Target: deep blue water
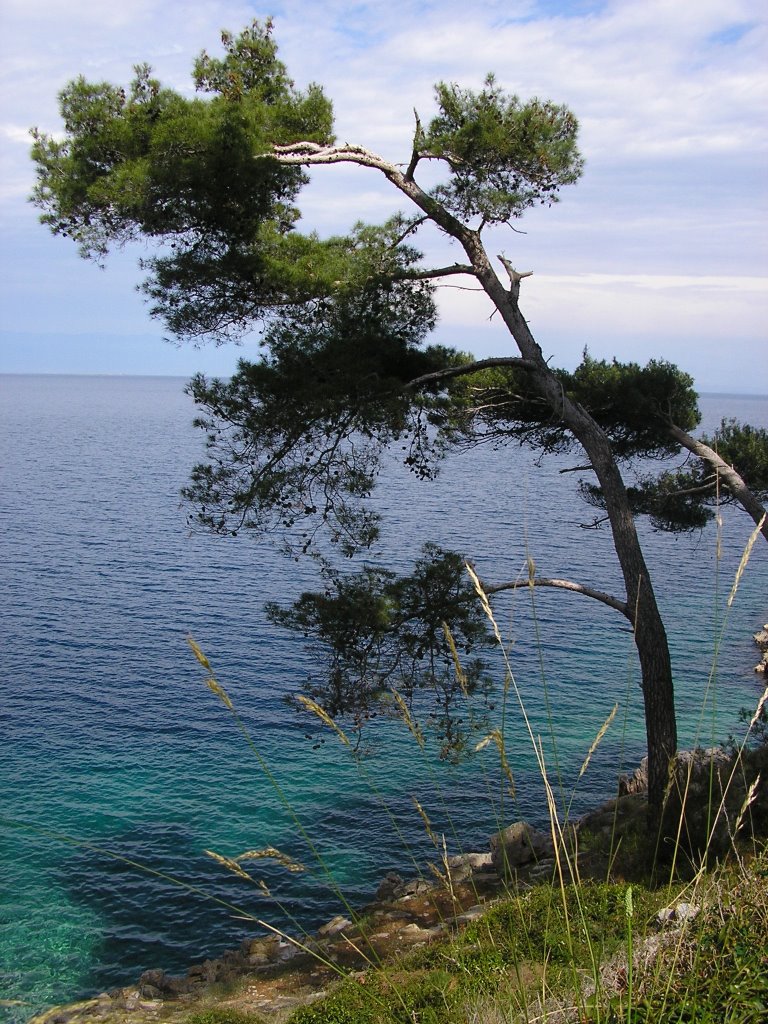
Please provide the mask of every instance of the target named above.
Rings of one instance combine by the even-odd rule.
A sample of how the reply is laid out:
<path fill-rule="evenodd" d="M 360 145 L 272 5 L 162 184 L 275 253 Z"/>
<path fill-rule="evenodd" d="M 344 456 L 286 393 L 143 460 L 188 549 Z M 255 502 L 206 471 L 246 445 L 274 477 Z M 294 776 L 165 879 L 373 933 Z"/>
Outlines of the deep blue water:
<path fill-rule="evenodd" d="M 410 796 L 417 796 L 454 849 L 480 847 L 495 828 L 500 784 L 491 750 L 458 769 L 422 757 L 404 729 L 382 725 L 375 755 L 360 771 L 331 735 L 318 751 L 282 698 L 300 689 L 312 662 L 300 639 L 272 628 L 261 611 L 266 599 L 289 599 L 316 582 L 309 562 L 295 563 L 247 537 L 217 538 L 190 532 L 178 494 L 202 446 L 181 380 L 166 378 L 0 376 L 0 571 L 2 894 L 0 929 L 0 1011 L 19 1021 L 43 1006 L 127 983 L 149 966 L 180 972 L 190 963 L 234 945 L 254 926 L 220 904 L 150 872 L 163 873 L 290 931 L 314 927 L 342 908 L 323 874 L 291 875 L 268 865 L 260 872 L 276 898 L 268 901 L 204 855 L 205 848 L 229 855 L 271 844 L 309 863 L 313 860 L 291 814 L 297 814 L 350 903 L 364 903 L 385 871 L 428 856 L 431 849 Z M 489 582 L 517 577 L 530 551 L 541 574 L 564 576 L 620 592 L 609 535 L 580 526 L 591 518 L 557 459 L 537 467 L 529 453 L 514 449 L 454 457 L 434 483 L 417 482 L 393 463 L 377 501 L 387 515 L 379 559 L 389 567 L 405 569 L 425 538 L 466 552 Z M 513 641 L 511 660 L 535 730 L 542 735 L 554 773 L 546 705 L 549 700 L 565 790 L 569 797 L 586 749 L 616 700 L 622 708 L 575 793 L 575 812 L 611 794 L 620 766 L 633 767 L 643 752 L 641 705 L 632 640 L 616 613 L 579 597 L 537 590 L 534 618 L 527 592 L 499 605 L 500 627 Z M 751 634 L 768 618 L 768 556 L 759 540 L 729 614 L 724 605 L 752 523 L 743 513 L 725 511 L 720 560 L 713 529 L 685 538 L 642 531 L 673 648 L 682 743 L 723 738 L 738 727 L 738 711 L 758 699 Z M 545 811 L 529 745 L 517 717 L 508 728 L 509 754 L 518 784 L 518 805 L 504 812 L 543 823 Z M 204 685 L 202 672 L 184 641 L 189 633 L 202 645 L 294 811 L 287 811 L 228 712 Z M 727 415 L 768 427 L 768 398 L 704 396 L 705 429 Z M 411 852 L 404 850 L 389 815 L 394 818 Z"/>

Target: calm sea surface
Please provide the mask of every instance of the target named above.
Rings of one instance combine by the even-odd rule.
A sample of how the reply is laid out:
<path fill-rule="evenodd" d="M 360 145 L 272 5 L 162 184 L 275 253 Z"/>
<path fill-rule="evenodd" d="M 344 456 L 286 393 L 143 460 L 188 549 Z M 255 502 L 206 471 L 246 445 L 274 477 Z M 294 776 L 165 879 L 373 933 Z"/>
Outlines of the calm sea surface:
<path fill-rule="evenodd" d="M 350 904 L 363 903 L 389 868 L 415 874 L 411 858 L 426 859 L 431 851 L 410 797 L 417 796 L 455 851 L 483 846 L 496 824 L 500 785 L 490 749 L 460 769 L 436 764 L 394 725 L 380 727 L 375 756 L 359 769 L 332 736 L 318 750 L 282 697 L 300 689 L 313 663 L 300 638 L 277 631 L 262 615 L 265 600 L 290 598 L 317 583 L 310 563 L 289 561 L 247 537 L 225 539 L 190 533 L 178 493 L 202 447 L 182 380 L 166 378 L 0 376 L 0 652 L 0 840 L 3 858 L 0 915 L 0 1012 L 19 1022 L 41 1007 L 128 983 L 149 966 L 173 972 L 234 945 L 256 927 L 238 915 L 251 914 L 292 932 L 315 927 L 342 908 L 322 872 L 289 875 L 263 862 L 272 900 L 225 872 L 204 850 L 230 856 L 270 844 L 312 865 L 293 814 L 310 834 Z M 387 514 L 380 563 L 403 571 L 426 538 L 468 554 L 489 582 L 516 578 L 530 551 L 541 574 L 563 576 L 621 592 L 608 533 L 581 528 L 592 512 L 580 503 L 561 459 L 537 465 L 527 452 L 512 449 L 453 458 L 434 483 L 418 483 L 393 464 L 377 501 Z M 573 805 L 577 813 L 610 794 L 621 766 L 633 767 L 644 751 L 637 665 L 630 637 L 616 613 L 577 596 L 536 591 L 534 615 L 527 592 L 498 607 L 501 626 L 513 642 L 511 657 L 526 705 L 569 798 L 585 752 L 615 701 L 621 710 L 577 788 Z M 752 524 L 743 513 L 725 512 L 721 558 L 717 560 L 715 529 L 684 538 L 658 534 L 643 526 L 644 542 L 673 645 L 682 743 L 709 742 L 737 729 L 739 708 L 754 705 L 758 695 L 751 635 L 768 617 L 768 547 L 759 539 L 730 612 L 725 601 Z M 509 755 L 518 783 L 518 802 L 503 813 L 544 823 L 545 813 L 533 759 L 521 725 L 509 727 Z M 706 395 L 701 402 L 707 430 L 727 415 L 768 427 L 768 398 Z M 192 634 L 211 659 L 259 753 L 257 758 L 225 708 L 204 685 L 202 672 L 184 641 Z M 259 765 L 263 759 L 291 806 L 289 811 Z"/>

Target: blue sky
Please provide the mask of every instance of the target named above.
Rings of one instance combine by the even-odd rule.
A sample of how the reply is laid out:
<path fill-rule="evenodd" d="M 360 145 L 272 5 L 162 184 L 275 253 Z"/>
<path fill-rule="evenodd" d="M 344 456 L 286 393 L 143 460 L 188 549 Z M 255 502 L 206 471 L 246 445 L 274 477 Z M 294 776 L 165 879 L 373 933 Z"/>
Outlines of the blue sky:
<path fill-rule="evenodd" d="M 58 131 L 56 92 L 76 74 L 126 83 L 133 64 L 149 60 L 164 83 L 188 91 L 192 59 L 203 47 L 215 52 L 221 27 L 236 29 L 273 13 L 281 53 L 298 85 L 319 80 L 335 103 L 338 138 L 363 144 L 393 161 L 407 161 L 415 107 L 429 117 L 433 82 L 443 78 L 478 87 L 489 69 L 511 91 L 567 103 L 580 118 L 586 174 L 555 208 L 533 212 L 518 225 L 526 234 L 500 228 L 488 238 L 490 252 L 504 252 L 520 269 L 535 271 L 524 283 L 522 307 L 552 364 L 573 367 L 586 345 L 594 356 L 638 360 L 666 357 L 692 373 L 700 390 L 768 393 L 768 14 L 757 0 L 611 0 L 605 3 L 489 0 L 475 7 L 456 0 L 356 3 L 291 0 L 265 7 L 225 0 L 128 0 L 113 6 L 98 0 L 3 0 L 0 17 L 2 100 L 0 111 L 0 214 L 2 221 L 0 300 L 0 372 L 147 373 L 188 375 L 198 369 L 225 374 L 257 347 L 181 349 L 164 342 L 162 326 L 151 320 L 139 293 L 135 250 L 114 254 L 104 270 L 79 259 L 70 241 L 49 236 L 26 199 L 33 183 L 27 128 Z M 336 167 L 316 170 L 303 199 L 305 225 L 326 233 L 344 230 L 357 219 L 378 220 L 402 206 L 373 171 Z M 439 339 L 485 356 L 510 352 L 510 343 L 481 295 L 453 287 L 441 290 Z M 454 259 L 435 235 L 422 240 L 431 260 Z"/>

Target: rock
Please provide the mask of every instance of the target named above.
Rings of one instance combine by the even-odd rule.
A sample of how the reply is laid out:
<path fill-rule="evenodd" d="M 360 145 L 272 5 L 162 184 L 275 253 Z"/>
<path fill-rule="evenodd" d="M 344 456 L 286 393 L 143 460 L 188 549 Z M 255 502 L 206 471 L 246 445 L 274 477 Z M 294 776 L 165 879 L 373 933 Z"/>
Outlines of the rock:
<path fill-rule="evenodd" d="M 698 906 L 685 902 L 681 902 L 672 907 L 663 908 L 657 912 L 657 920 L 662 926 L 671 923 L 683 923 L 694 920 L 700 910 Z"/>
<path fill-rule="evenodd" d="M 139 978 L 137 985 L 138 993 L 139 997 L 143 999 L 160 999 L 166 990 L 166 977 L 165 972 L 161 969 L 151 969 L 143 972 Z"/>
<path fill-rule="evenodd" d="M 629 776 L 622 774 L 619 778 L 619 784 L 618 793 L 619 797 L 640 794 L 647 794 L 648 788 L 648 759 L 646 755 L 642 760 L 639 767 Z"/>
<path fill-rule="evenodd" d="M 414 879 L 404 884 L 399 891 L 399 895 L 395 898 L 401 898 L 421 895 L 425 895 L 433 890 L 433 884 L 423 879 Z"/>
<path fill-rule="evenodd" d="M 352 922 L 347 918 L 341 915 L 338 915 L 319 928 L 317 934 L 323 937 L 329 937 L 340 933 L 353 927 Z"/>
<path fill-rule="evenodd" d="M 250 966 L 259 966 L 274 962 L 279 959 L 281 943 L 279 936 L 271 935 L 270 936 L 247 939 L 242 943 L 242 952 Z"/>
<path fill-rule="evenodd" d="M 455 917 L 456 924 L 467 924 L 480 919 L 487 913 L 489 907 L 482 905 L 477 905 L 467 909 Z"/>
<path fill-rule="evenodd" d="M 502 875 L 553 853 L 553 846 L 551 837 L 522 821 L 514 823 L 492 837 L 490 841 L 491 860 L 498 874 Z"/>
<path fill-rule="evenodd" d="M 400 930 L 402 935 L 419 934 L 424 930 L 421 925 L 415 922 L 410 922 L 402 927 Z"/>
<path fill-rule="evenodd" d="M 228 973 L 221 961 L 213 959 L 209 959 L 200 964 L 192 965 L 187 972 L 188 979 L 194 983 L 209 985 L 219 981 L 225 980 L 223 976 Z"/>
<path fill-rule="evenodd" d="M 453 883 L 463 881 L 473 875 L 487 870 L 492 867 L 492 853 L 472 852 L 449 857 L 447 863 Z"/>
<path fill-rule="evenodd" d="M 397 898 L 403 895 L 404 891 L 404 881 L 402 877 L 394 871 L 389 871 L 379 885 L 376 891 L 375 898 L 376 902 L 383 902 Z"/>
<path fill-rule="evenodd" d="M 554 857 L 545 857 L 538 861 L 530 871 L 527 877 L 530 882 L 537 882 L 545 879 L 550 880 L 555 875 L 555 861 Z"/>
<path fill-rule="evenodd" d="M 732 756 L 721 748 L 698 748 L 693 750 L 680 752 L 675 759 L 663 817 L 662 827 L 664 836 L 675 837 L 679 834 L 681 847 L 696 861 L 708 854 L 719 855 L 729 846 L 729 818 L 731 811 L 738 811 L 743 796 L 735 785 L 729 785 L 732 766 Z M 671 856 L 675 845 L 668 842 L 662 853 Z M 725 813 L 717 813 L 725 800 Z"/>

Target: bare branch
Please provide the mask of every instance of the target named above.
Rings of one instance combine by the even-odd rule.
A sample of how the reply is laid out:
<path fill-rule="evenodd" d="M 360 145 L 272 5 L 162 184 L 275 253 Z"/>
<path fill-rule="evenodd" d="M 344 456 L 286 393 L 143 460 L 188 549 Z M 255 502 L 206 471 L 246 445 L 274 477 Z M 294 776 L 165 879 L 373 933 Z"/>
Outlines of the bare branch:
<path fill-rule="evenodd" d="M 431 196 L 424 192 L 414 180 L 410 179 L 396 166 L 361 146 L 346 143 L 341 146 L 322 146 L 314 142 L 302 141 L 288 145 L 274 145 L 270 153 L 260 154 L 257 159 L 272 157 L 282 164 L 311 166 L 347 162 L 380 170 L 395 187 L 406 195 L 440 228 L 463 244 L 466 252 L 468 246 L 480 254 L 479 238 Z M 432 154 L 423 154 L 421 159 L 432 159 Z M 487 261 L 483 252 L 483 262 Z"/>
<path fill-rule="evenodd" d="M 421 158 L 420 147 L 423 137 L 423 132 L 422 127 L 418 113 L 414 107 L 415 125 L 412 154 L 405 176 L 406 180 L 413 181 L 416 168 Z"/>
<path fill-rule="evenodd" d="M 484 587 L 486 593 L 490 595 L 510 590 L 522 589 L 530 586 L 539 587 L 550 587 L 565 590 L 592 598 L 619 612 L 631 621 L 631 615 L 627 603 L 611 595 L 569 580 L 550 578 L 534 577 L 527 579 Z"/>
<path fill-rule="evenodd" d="M 397 238 L 393 242 L 389 249 L 394 249 L 411 234 L 415 232 L 421 225 L 428 221 L 429 217 L 425 215 L 411 220 Z"/>
<path fill-rule="evenodd" d="M 516 299 L 519 294 L 520 284 L 521 280 L 532 275 L 533 271 L 523 272 L 519 272 L 515 270 L 510 261 L 499 253 L 498 258 L 507 271 L 510 281 L 510 292 Z"/>
<path fill-rule="evenodd" d="M 394 165 L 361 146 L 347 143 L 341 146 L 322 146 L 314 142 L 303 141 L 287 145 L 274 145 L 271 155 L 281 163 L 289 165 L 314 165 L 350 162 L 379 169 L 392 178 L 402 178 L 403 176 Z"/>
<path fill-rule="evenodd" d="M 601 517 L 597 517 L 590 523 L 583 523 L 579 524 L 582 529 L 597 529 L 606 522 L 610 522 L 610 517 L 607 515 Z"/>
<path fill-rule="evenodd" d="M 536 364 L 531 361 L 518 357 L 493 357 L 458 366 L 450 367 L 423 375 L 410 381 L 406 386 L 406 390 L 413 390 L 426 384 L 438 382 L 460 376 L 471 374 L 484 369 L 509 366 L 531 370 L 536 369 Z"/>
<path fill-rule="evenodd" d="M 407 270 L 400 271 L 393 275 L 394 278 L 400 280 L 420 280 L 437 278 L 456 275 L 466 275 L 475 276 L 474 269 L 469 265 L 455 263 L 449 266 L 436 268 Z"/>

